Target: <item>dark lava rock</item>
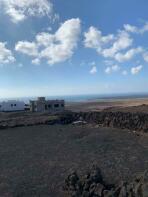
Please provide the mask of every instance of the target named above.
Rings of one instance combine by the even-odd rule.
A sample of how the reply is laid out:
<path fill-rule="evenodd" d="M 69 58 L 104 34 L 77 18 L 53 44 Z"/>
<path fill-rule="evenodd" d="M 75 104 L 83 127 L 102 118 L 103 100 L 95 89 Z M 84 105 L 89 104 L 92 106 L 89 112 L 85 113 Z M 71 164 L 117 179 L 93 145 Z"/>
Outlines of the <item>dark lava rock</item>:
<path fill-rule="evenodd" d="M 102 183 L 103 180 L 102 177 L 100 169 L 95 165 L 93 165 L 92 169 L 90 171 L 90 179 L 92 183 Z"/>
<path fill-rule="evenodd" d="M 57 118 L 53 119 L 50 119 L 50 116 L 46 115 L 43 119 L 43 117 L 39 115 L 37 117 L 32 114 L 30 114 L 30 116 L 21 117 L 17 117 L 16 120 L 15 120 L 11 118 L 9 120 L 5 120 L 1 121 L 0 125 L 0 129 L 4 129 L 12 127 L 23 126 L 27 125 L 28 126 L 42 124 L 47 124 L 51 125 L 56 124 L 63 124 L 63 125 L 72 123 L 75 121 L 84 121 L 84 122 L 96 124 L 101 125 L 105 127 L 111 127 L 123 129 L 128 129 L 134 131 L 139 131 L 148 132 L 148 113 L 136 112 L 135 113 L 127 112 L 116 111 L 112 112 L 107 111 L 95 112 L 71 112 L 67 111 L 59 114 L 56 114 Z"/>
<path fill-rule="evenodd" d="M 141 113 L 135 112 L 137 113 L 125 112 L 112 112 L 103 111 L 99 112 L 85 112 L 77 113 L 71 112 L 71 116 L 69 113 L 66 117 L 65 115 L 65 120 L 66 118 L 70 119 L 64 122 L 68 122 L 75 121 L 81 119 L 82 119 L 88 123 L 95 123 L 101 125 L 105 127 L 112 127 L 116 128 L 133 130 L 138 131 L 148 132 L 148 114 L 146 113 Z"/>
<path fill-rule="evenodd" d="M 90 172 L 81 177 L 78 176 L 76 172 L 72 172 L 67 178 L 65 181 L 65 185 L 64 190 L 72 197 L 148 197 L 148 171 L 145 171 L 143 175 L 137 178 L 132 182 L 128 183 L 129 182 L 123 182 L 115 187 L 113 184 L 110 188 L 103 180 L 100 169 L 96 166 L 93 166 L 90 170 Z"/>

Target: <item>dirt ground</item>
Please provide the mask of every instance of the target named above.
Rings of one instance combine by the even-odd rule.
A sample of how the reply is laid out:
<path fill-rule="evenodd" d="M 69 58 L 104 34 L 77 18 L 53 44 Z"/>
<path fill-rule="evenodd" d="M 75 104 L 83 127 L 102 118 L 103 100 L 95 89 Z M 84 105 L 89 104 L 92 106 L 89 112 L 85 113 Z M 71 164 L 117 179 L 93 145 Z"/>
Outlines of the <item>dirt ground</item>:
<path fill-rule="evenodd" d="M 121 110 L 132 111 L 130 112 L 137 110 L 135 111 L 144 112 L 148 112 L 148 99 L 107 99 L 106 100 L 81 102 L 69 103 L 66 104 L 66 109 L 78 112 L 81 111 L 100 111 L 108 109 L 111 110 Z M 147 105 L 147 107 L 145 106 L 143 107 L 142 105 Z"/>
<path fill-rule="evenodd" d="M 38 126 L 22 127 L 0 130 L 0 196 L 5 197 L 60 197 L 66 196 L 62 191 L 62 186 L 65 178 L 69 172 L 70 169 L 75 169 L 79 172 L 82 173 L 94 163 L 98 165 L 103 173 L 105 180 L 109 183 L 118 183 L 121 179 L 128 180 L 133 178 L 135 174 L 143 172 L 144 170 L 148 168 L 148 138 L 145 134 L 139 136 L 129 131 L 109 128 L 98 128 L 92 125 L 78 126 L 67 125 L 63 126 L 59 125 L 54 125 L 50 126 L 46 125 L 42 125 Z"/>

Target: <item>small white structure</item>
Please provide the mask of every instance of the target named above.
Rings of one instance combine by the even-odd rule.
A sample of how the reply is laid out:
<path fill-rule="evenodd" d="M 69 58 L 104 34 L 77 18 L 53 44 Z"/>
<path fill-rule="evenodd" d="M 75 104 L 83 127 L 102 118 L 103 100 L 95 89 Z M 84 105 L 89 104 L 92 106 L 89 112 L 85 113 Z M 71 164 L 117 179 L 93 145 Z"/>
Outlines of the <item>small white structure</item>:
<path fill-rule="evenodd" d="M 6 101 L 0 102 L 0 112 L 5 112 L 20 111 L 24 111 L 25 109 L 25 103 L 23 101 L 9 100 L 10 101 Z"/>

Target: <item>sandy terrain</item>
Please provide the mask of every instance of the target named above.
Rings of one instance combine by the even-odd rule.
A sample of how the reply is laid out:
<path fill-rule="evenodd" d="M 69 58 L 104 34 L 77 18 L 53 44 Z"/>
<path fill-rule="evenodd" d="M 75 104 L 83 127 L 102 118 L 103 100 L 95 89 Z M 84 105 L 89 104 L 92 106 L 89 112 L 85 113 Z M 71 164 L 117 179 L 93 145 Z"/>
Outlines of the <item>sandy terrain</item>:
<path fill-rule="evenodd" d="M 143 105 L 143 104 L 148 105 L 148 99 L 115 99 L 109 100 L 110 99 L 102 101 L 98 101 L 100 100 L 96 101 L 79 102 L 71 103 L 67 103 L 66 108 L 66 109 L 74 111 L 101 111 L 108 108 L 114 108 L 121 109 L 123 108 L 136 106 Z M 141 108 L 137 109 L 140 110 L 140 109 Z M 147 111 L 146 109 L 145 111 Z"/>
<path fill-rule="evenodd" d="M 97 163 L 103 173 L 103 175 L 108 183 L 114 183 L 119 182 L 120 179 L 129 180 L 136 174 L 142 172 L 148 168 L 148 138 L 142 135 L 138 136 L 133 133 L 124 130 L 105 128 L 95 128 L 95 126 L 88 125 L 82 126 L 75 126 L 69 125 L 63 126 L 59 125 L 47 126 L 40 125 L 42 126 L 23 127 L 11 129 L 1 130 L 0 135 L 0 196 L 15 197 L 48 197 L 61 197 L 66 195 L 62 193 L 61 185 L 62 186 L 65 178 L 69 172 L 70 169 L 75 169 L 81 172 L 85 171 L 92 163 Z"/>

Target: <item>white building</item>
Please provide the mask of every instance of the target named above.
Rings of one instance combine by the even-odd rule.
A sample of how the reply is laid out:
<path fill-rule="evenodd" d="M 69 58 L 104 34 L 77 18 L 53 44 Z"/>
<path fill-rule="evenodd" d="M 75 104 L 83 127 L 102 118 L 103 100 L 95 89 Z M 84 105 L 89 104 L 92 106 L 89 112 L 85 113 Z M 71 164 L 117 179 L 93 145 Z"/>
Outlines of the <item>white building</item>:
<path fill-rule="evenodd" d="M 35 112 L 52 112 L 50 113 L 59 112 L 63 112 L 65 109 L 65 104 L 64 100 L 46 100 L 45 97 L 38 97 L 38 99 L 34 101 L 30 101 L 30 111 Z"/>
<path fill-rule="evenodd" d="M 20 111 L 24 111 L 25 109 L 25 103 L 23 101 L 9 100 L 10 101 L 6 101 L 0 102 L 0 110 L 1 112 L 5 112 Z"/>

